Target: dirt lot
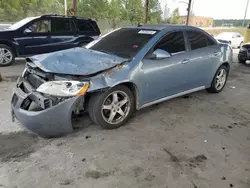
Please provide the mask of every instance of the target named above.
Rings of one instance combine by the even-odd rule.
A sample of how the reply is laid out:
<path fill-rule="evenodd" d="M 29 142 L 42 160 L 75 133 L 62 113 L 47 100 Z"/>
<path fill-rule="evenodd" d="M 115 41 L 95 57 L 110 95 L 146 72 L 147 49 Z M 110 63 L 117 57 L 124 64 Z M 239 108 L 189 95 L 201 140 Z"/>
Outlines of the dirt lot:
<path fill-rule="evenodd" d="M 42 139 L 28 133 L 15 123 L 11 122 L 9 105 L 12 88 L 15 84 L 13 81 L 17 72 L 24 65 L 19 62 L 16 66 L 0 69 L 9 81 L 0 82 L 0 187 L 21 188 L 56 188 L 60 187 L 99 188 L 206 188 L 227 188 L 231 187 L 242 188 L 250 188 L 250 104 L 249 100 L 250 94 L 250 68 L 236 63 L 232 65 L 231 75 L 223 92 L 219 94 L 209 94 L 205 91 L 192 94 L 188 97 L 176 99 L 152 106 L 135 113 L 127 125 L 115 130 L 104 130 L 90 121 L 87 116 L 73 122 L 81 127 L 78 131 L 64 137 L 52 139 Z"/>

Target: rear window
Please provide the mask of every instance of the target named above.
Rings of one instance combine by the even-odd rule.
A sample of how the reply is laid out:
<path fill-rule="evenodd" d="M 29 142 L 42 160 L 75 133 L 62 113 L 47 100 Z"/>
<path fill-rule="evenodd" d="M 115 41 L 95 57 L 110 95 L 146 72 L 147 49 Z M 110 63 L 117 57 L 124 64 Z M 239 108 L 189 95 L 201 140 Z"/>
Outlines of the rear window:
<path fill-rule="evenodd" d="M 122 28 L 113 32 L 102 38 L 97 42 L 95 41 L 91 44 L 86 47 L 94 50 L 101 51 L 106 53 L 115 54 L 122 57 L 127 58 L 131 58 L 135 56 L 143 47 L 149 40 L 155 36 L 158 31 L 156 30 L 148 30 L 136 28 Z"/>
<path fill-rule="evenodd" d="M 187 32 L 189 43 L 190 41 L 191 49 L 192 50 L 193 50 L 205 47 L 207 46 L 207 36 L 202 33 L 195 31 L 189 31 Z"/>
<path fill-rule="evenodd" d="M 207 38 L 207 44 L 208 46 L 215 45 L 216 45 L 216 42 L 210 38 L 208 36 Z"/>
<path fill-rule="evenodd" d="M 83 20 L 79 20 L 75 21 L 77 22 L 78 29 L 81 31 L 86 32 L 95 32 L 95 30 L 91 23 L 89 21 Z"/>

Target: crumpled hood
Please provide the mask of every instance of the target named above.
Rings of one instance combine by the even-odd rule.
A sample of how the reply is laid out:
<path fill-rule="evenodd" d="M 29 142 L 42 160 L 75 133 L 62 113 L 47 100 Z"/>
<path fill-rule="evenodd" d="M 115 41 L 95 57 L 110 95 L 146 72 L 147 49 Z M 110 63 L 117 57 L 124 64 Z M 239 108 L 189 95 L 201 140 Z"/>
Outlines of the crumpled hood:
<path fill-rule="evenodd" d="M 75 48 L 45 54 L 37 55 L 27 58 L 27 60 L 32 62 L 41 69 L 46 72 L 75 75 L 88 75 L 96 73 L 106 69 L 112 68 L 113 67 L 128 60 L 129 59 L 122 58 L 115 55 L 112 55 L 92 50 L 79 47 Z"/>

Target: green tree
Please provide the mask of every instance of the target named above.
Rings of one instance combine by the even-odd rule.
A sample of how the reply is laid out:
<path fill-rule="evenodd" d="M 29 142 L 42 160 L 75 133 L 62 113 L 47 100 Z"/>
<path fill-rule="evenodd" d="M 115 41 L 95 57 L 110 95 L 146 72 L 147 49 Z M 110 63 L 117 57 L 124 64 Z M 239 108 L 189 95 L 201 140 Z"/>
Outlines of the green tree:
<path fill-rule="evenodd" d="M 168 23 L 173 24 L 180 24 L 180 20 L 179 17 L 180 19 L 179 12 L 178 8 L 177 7 L 173 12 L 171 16 L 168 21 Z"/>
<path fill-rule="evenodd" d="M 109 3 L 108 0 L 79 0 L 78 5 L 78 15 L 81 16 L 92 18 L 98 21 L 100 19 L 107 18 L 108 16 L 109 7 Z"/>
<path fill-rule="evenodd" d="M 51 13 L 58 14 L 62 13 L 63 9 L 63 3 L 61 6 L 61 3 L 57 0 L 0 0 L 0 21 L 9 21 L 14 22 L 29 16 L 36 16 L 38 15 Z"/>
<path fill-rule="evenodd" d="M 112 28 L 116 28 L 118 22 L 122 20 L 122 15 L 123 15 L 125 10 L 123 4 L 122 5 L 122 0 L 111 0 L 109 4 L 108 18 L 110 23 L 111 23 Z"/>
<path fill-rule="evenodd" d="M 123 18 L 125 20 L 129 20 L 131 24 L 137 24 L 142 22 L 143 14 L 143 7 L 142 0 L 123 0 L 123 6 L 125 7 L 123 15 L 122 19 Z"/>
<path fill-rule="evenodd" d="M 158 0 L 149 0 L 149 6 L 148 19 L 149 23 L 153 24 L 157 24 L 161 22 L 161 16 L 162 12 L 160 4 Z"/>
<path fill-rule="evenodd" d="M 18 11 L 18 9 L 20 6 L 20 1 L 18 0 L 10 0 L 6 1 L 4 0 L 0 0 L 0 20 L 3 21 L 12 21 L 18 19 L 19 19 L 20 15 L 20 11 Z"/>

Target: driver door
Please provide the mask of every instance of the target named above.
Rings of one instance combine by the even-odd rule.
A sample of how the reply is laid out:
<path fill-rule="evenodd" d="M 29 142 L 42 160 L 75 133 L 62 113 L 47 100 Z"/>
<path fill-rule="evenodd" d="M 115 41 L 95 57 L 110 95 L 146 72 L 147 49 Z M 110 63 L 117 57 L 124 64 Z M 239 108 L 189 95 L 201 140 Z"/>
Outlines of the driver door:
<path fill-rule="evenodd" d="M 44 53 L 48 53 L 49 51 L 47 47 L 50 42 L 51 24 L 51 20 L 47 18 L 45 19 L 41 19 L 34 22 L 28 25 L 22 32 L 22 36 L 16 39 L 18 41 L 19 47 L 19 52 L 21 56 L 33 55 L 38 54 Z"/>
<path fill-rule="evenodd" d="M 186 52 L 187 47 L 185 41 L 184 36 L 182 31 L 173 32 L 168 34 L 160 40 L 157 44 L 149 53 L 151 53 L 157 49 L 166 50 L 170 55 L 170 57 L 164 58 L 153 58 L 155 59 L 145 57 L 142 61 L 142 71 L 143 73 L 140 80 L 143 84 L 136 86 L 140 87 L 141 95 L 140 97 L 141 105 L 158 100 L 190 89 L 189 87 L 187 78 L 188 74 L 187 67 L 186 63 L 188 62 L 188 52 Z"/>

